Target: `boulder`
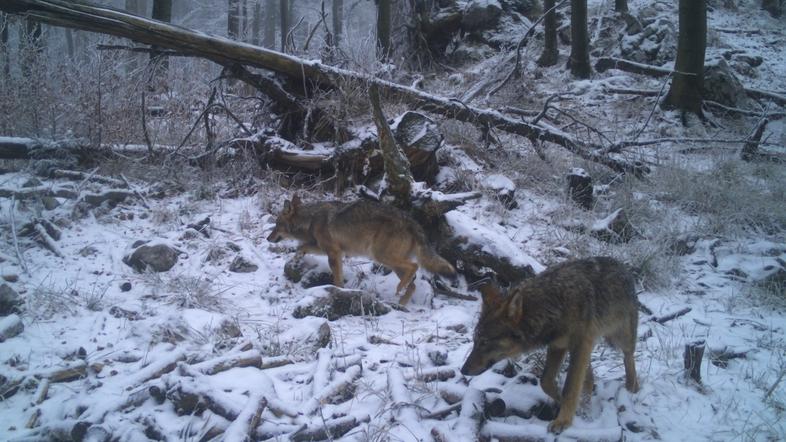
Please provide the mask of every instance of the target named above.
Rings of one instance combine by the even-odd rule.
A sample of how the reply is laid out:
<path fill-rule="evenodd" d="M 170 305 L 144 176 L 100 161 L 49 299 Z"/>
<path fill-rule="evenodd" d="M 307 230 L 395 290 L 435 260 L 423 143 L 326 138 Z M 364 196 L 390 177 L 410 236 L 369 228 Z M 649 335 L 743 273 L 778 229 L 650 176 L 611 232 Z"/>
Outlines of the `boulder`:
<path fill-rule="evenodd" d="M 640 29 L 640 23 L 645 20 L 631 21 L 627 27 L 629 31 L 628 35 L 624 35 L 620 41 L 620 51 L 622 58 L 642 63 L 660 65 L 673 61 L 676 56 L 677 30 L 675 24 L 663 18 L 658 18 Z"/>
<path fill-rule="evenodd" d="M 410 164 L 414 179 L 418 181 L 425 181 L 430 185 L 434 183 L 439 169 L 436 156 L 436 152 L 442 145 L 444 137 L 439 130 L 435 121 L 421 113 L 409 111 L 400 116 L 393 124 L 391 128 L 397 142 L 406 154 Z"/>
<path fill-rule="evenodd" d="M 470 0 L 467 4 L 464 10 L 464 14 L 462 18 L 462 29 L 466 32 L 477 32 L 495 28 L 499 23 L 503 11 L 501 5 L 498 0 Z"/>
<path fill-rule="evenodd" d="M 169 270 L 178 262 L 178 257 L 181 252 L 177 249 L 166 244 L 160 243 L 152 245 L 146 243 L 137 247 L 131 254 L 127 255 L 123 258 L 123 262 L 131 267 L 138 272 L 143 272 L 147 270 L 155 272 L 164 272 Z"/>
<path fill-rule="evenodd" d="M 612 243 L 629 242 L 637 233 L 633 226 L 629 222 L 626 212 L 620 208 L 611 213 L 609 216 L 595 222 L 590 229 L 590 234 L 601 240 Z"/>
<path fill-rule="evenodd" d="M 293 312 L 293 318 L 303 318 L 307 316 L 323 317 L 331 321 L 338 319 L 344 316 L 361 316 L 365 315 L 378 316 L 386 314 L 390 311 L 390 307 L 379 301 L 372 295 L 359 290 L 353 290 L 343 289 L 332 286 L 316 289 L 315 295 L 304 300 L 298 304 Z"/>
<path fill-rule="evenodd" d="M 250 259 L 240 254 L 238 254 L 233 260 L 230 265 L 229 268 L 230 271 L 236 273 L 250 273 L 254 272 L 258 270 L 258 265 L 250 261 Z"/>
<path fill-rule="evenodd" d="M 20 334 L 24 331 L 24 326 L 19 315 L 13 314 L 5 317 L 0 318 L 0 342 L 3 342 Z"/>
<path fill-rule="evenodd" d="M 498 174 L 493 174 L 488 176 L 484 182 L 484 186 L 495 194 L 496 197 L 508 210 L 515 209 L 518 205 L 515 198 L 515 183 L 510 179 L 505 176 Z"/>
<path fill-rule="evenodd" d="M 18 308 L 23 302 L 17 292 L 7 284 L 0 284 L 0 316 L 6 316 L 19 311 Z"/>
<path fill-rule="evenodd" d="M 720 58 L 705 63 L 704 71 L 703 90 L 703 99 L 708 100 L 715 101 L 724 105 L 734 107 L 745 107 L 748 100 L 747 95 L 741 82 L 737 79 L 732 70 L 724 59 Z"/>

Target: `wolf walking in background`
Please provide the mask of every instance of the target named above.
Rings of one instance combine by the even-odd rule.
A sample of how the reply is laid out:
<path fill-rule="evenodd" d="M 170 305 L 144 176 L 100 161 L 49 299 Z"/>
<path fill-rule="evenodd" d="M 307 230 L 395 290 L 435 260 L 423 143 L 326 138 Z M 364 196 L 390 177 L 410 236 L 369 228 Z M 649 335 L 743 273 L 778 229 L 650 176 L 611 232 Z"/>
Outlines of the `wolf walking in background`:
<path fill-rule="evenodd" d="M 415 288 L 414 280 L 418 266 L 414 258 L 428 271 L 445 275 L 455 275 L 455 270 L 451 264 L 437 254 L 428 243 L 422 227 L 404 212 L 383 204 L 362 200 L 350 203 L 338 202 L 323 202 L 303 205 L 298 197 L 294 196 L 291 202 L 287 201 L 276 221 L 275 227 L 267 239 L 271 242 L 277 242 L 284 238 L 292 238 L 299 241 L 298 253 L 310 253 L 327 254 L 335 286 L 343 287 L 342 260 L 344 256 L 365 256 L 393 270 L 400 280 L 396 290 L 397 295 L 405 290 L 399 302 L 403 305 L 409 301 Z"/>
<path fill-rule="evenodd" d="M 561 405 L 558 417 L 549 424 L 549 431 L 559 433 L 572 423 L 583 386 L 585 393 L 591 393 L 593 384 L 590 356 L 597 339 L 604 336 L 610 344 L 623 352 L 627 391 L 638 391 L 634 354 L 637 338 L 638 306 L 633 277 L 623 264 L 610 258 L 598 257 L 566 262 L 552 267 L 512 288 L 506 297 L 492 283 L 481 286 L 483 302 L 480 318 L 475 330 L 473 348 L 461 371 L 465 375 L 478 375 L 501 359 L 514 356 L 547 345 L 546 361 L 541 380 L 542 389 Z M 561 395 L 556 384 L 556 377 L 566 353 L 571 352 L 566 380 Z"/>

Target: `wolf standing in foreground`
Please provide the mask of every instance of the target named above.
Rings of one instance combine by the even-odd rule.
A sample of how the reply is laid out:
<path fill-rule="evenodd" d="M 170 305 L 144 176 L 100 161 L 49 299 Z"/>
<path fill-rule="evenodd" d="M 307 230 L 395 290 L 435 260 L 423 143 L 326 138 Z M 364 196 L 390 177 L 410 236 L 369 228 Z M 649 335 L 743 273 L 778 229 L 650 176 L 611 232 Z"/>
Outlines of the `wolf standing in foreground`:
<path fill-rule="evenodd" d="M 542 389 L 561 405 L 558 417 L 549 424 L 549 431 L 558 433 L 571 425 L 582 389 L 587 393 L 591 393 L 593 385 L 590 357 L 597 338 L 605 337 L 610 344 L 623 352 L 627 391 L 634 392 L 638 390 L 634 353 L 637 338 L 638 306 L 633 277 L 623 264 L 609 258 L 597 257 L 566 262 L 552 267 L 511 289 L 508 296 L 500 295 L 499 289 L 491 284 L 482 285 L 483 303 L 480 318 L 474 334 L 474 346 L 461 371 L 463 375 L 478 375 L 503 358 L 515 356 L 542 346 L 547 346 L 546 361 L 541 380 Z M 556 377 L 567 350 L 571 355 L 565 384 L 560 396 L 556 382 Z"/>
<path fill-rule="evenodd" d="M 399 303 L 403 305 L 409 301 L 415 288 L 414 280 L 418 266 L 414 261 L 413 256 L 428 271 L 445 275 L 455 275 L 455 270 L 451 264 L 437 254 L 429 245 L 422 227 L 404 212 L 386 205 L 362 200 L 350 203 L 336 202 L 325 202 L 303 205 L 297 195 L 290 201 L 286 201 L 273 230 L 267 238 L 269 242 L 277 242 L 284 238 L 292 238 L 299 241 L 298 254 L 315 253 L 327 255 L 335 286 L 343 287 L 342 259 L 344 255 L 353 256 L 366 256 L 393 270 L 400 280 L 396 290 L 397 295 L 406 289 Z"/>

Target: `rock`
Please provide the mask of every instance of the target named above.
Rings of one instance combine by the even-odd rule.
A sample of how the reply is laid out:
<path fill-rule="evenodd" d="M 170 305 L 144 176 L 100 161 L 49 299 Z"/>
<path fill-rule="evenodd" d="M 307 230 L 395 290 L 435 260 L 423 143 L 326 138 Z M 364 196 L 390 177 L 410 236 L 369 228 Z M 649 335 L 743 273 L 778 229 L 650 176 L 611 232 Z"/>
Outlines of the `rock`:
<path fill-rule="evenodd" d="M 0 284 L 0 316 L 6 316 L 19 311 L 18 307 L 24 302 L 20 299 L 19 295 L 13 288 L 6 284 Z"/>
<path fill-rule="evenodd" d="M 234 258 L 229 267 L 229 271 L 237 273 L 250 273 L 254 272 L 258 270 L 258 266 L 242 255 L 239 254 Z"/>
<path fill-rule="evenodd" d="M 44 184 L 40 180 L 34 177 L 31 177 L 22 184 L 22 187 L 25 188 L 36 187 L 41 186 Z"/>
<path fill-rule="evenodd" d="M 153 245 L 144 244 L 136 248 L 131 254 L 124 257 L 123 262 L 133 268 L 138 272 L 143 272 L 146 270 L 157 272 L 165 272 L 172 268 L 177 262 L 180 251 L 166 244 L 161 243 Z"/>
<path fill-rule="evenodd" d="M 192 228 L 188 228 L 181 234 L 180 239 L 180 240 L 184 241 L 188 241 L 196 239 L 200 236 L 200 233 L 196 230 Z"/>
<path fill-rule="evenodd" d="M 134 248 L 136 248 L 140 246 L 149 242 L 151 242 L 148 240 L 138 240 L 134 242 L 131 247 Z"/>
<path fill-rule="evenodd" d="M 785 5 L 783 0 L 762 0 L 761 4 L 761 8 L 768 12 L 773 18 L 780 18 L 783 14 Z"/>
<path fill-rule="evenodd" d="M 301 286 L 304 288 L 311 288 L 320 286 L 329 285 L 333 284 L 333 280 L 332 273 L 330 272 L 321 271 L 317 269 L 314 269 L 307 272 L 303 277 L 301 281 Z"/>
<path fill-rule="evenodd" d="M 502 8 L 498 0 L 470 0 L 467 4 L 464 10 L 464 14 L 462 18 L 462 29 L 466 32 L 475 32 L 487 30 L 495 28 L 499 23 L 502 13 Z"/>
<path fill-rule="evenodd" d="M 295 283 L 300 282 L 302 287 L 307 288 L 311 288 L 324 285 L 328 285 L 333 283 L 332 273 L 320 269 L 318 263 L 309 260 L 305 258 L 294 257 L 285 263 L 284 270 L 284 274 L 287 279 Z"/>
<path fill-rule="evenodd" d="M 587 210 L 591 210 L 594 204 L 593 197 L 593 185 L 591 176 L 582 168 L 572 168 L 567 177 L 567 195 L 580 207 Z"/>
<path fill-rule="evenodd" d="M 293 257 L 286 262 L 284 266 L 284 276 L 289 280 L 295 283 L 301 282 L 303 275 L 311 268 L 305 268 L 309 265 L 304 260 L 297 257 Z"/>
<path fill-rule="evenodd" d="M 80 249 L 78 253 L 83 257 L 87 257 L 90 256 L 95 255 L 99 252 L 98 251 L 95 247 L 91 246 L 86 246 L 81 249 Z"/>
<path fill-rule="evenodd" d="M 631 17 L 630 21 L 626 20 L 626 24 L 629 32 L 620 39 L 620 52 L 623 58 L 633 61 L 656 65 L 662 65 L 671 61 L 676 57 L 677 30 L 675 24 L 664 18 L 658 18 L 654 20 L 648 20 L 642 19 L 636 20 Z M 641 29 L 641 23 L 648 23 Z"/>
<path fill-rule="evenodd" d="M 748 98 L 743 86 L 736 77 L 731 69 L 724 59 L 720 58 L 705 63 L 704 71 L 703 92 L 703 98 L 707 100 L 715 101 L 724 105 L 732 107 L 740 107 L 745 108 L 747 104 Z"/>
<path fill-rule="evenodd" d="M 130 310 L 125 309 L 117 306 L 114 306 L 109 309 L 109 314 L 118 319 L 122 318 L 126 319 L 130 321 L 135 321 L 143 318 L 138 312 Z"/>
<path fill-rule="evenodd" d="M 4 274 L 2 277 L 5 281 L 13 283 L 18 282 L 19 278 L 20 277 L 16 274 Z"/>
<path fill-rule="evenodd" d="M 763 279 L 757 282 L 758 285 L 774 293 L 778 293 L 782 295 L 786 295 L 786 271 L 783 267 L 776 268 L 778 269 Z"/>
<path fill-rule="evenodd" d="M 131 290 L 132 288 L 132 284 L 129 282 L 125 282 L 120 285 L 121 292 L 127 292 Z"/>
<path fill-rule="evenodd" d="M 494 192 L 496 197 L 503 205 L 507 210 L 515 209 L 518 205 L 515 199 L 515 183 L 505 176 L 498 174 L 493 174 L 488 176 L 484 182 L 484 186 L 488 189 Z"/>
<path fill-rule="evenodd" d="M 54 197 L 47 196 L 43 196 L 42 198 L 41 196 L 41 201 L 46 211 L 47 210 L 53 210 L 60 206 L 60 202 Z"/>
<path fill-rule="evenodd" d="M 323 317 L 332 321 L 344 316 L 360 316 L 364 315 L 379 316 L 389 313 L 390 309 L 387 305 L 376 300 L 374 296 L 359 290 L 349 290 L 328 286 L 321 289 L 317 289 L 319 294 L 298 305 L 293 312 L 293 317 L 298 318 L 309 316 Z"/>
<path fill-rule="evenodd" d="M 315 349 L 324 348 L 329 345 L 331 341 L 332 335 L 331 329 L 328 322 L 326 321 L 321 324 L 317 331 L 315 343 Z"/>
<path fill-rule="evenodd" d="M 10 315 L 2 318 L 0 318 L 0 343 L 12 338 L 20 334 L 24 331 L 24 326 L 19 316 L 15 314 Z"/>
<path fill-rule="evenodd" d="M 230 320 L 224 320 L 221 324 L 218 329 L 219 334 L 223 337 L 230 338 L 238 338 L 243 336 L 241 331 L 237 324 Z"/>
<path fill-rule="evenodd" d="M 623 209 L 618 209 L 603 219 L 599 220 L 594 223 L 590 230 L 590 234 L 601 240 L 613 243 L 625 242 L 629 242 L 637 233 L 633 227 L 629 222 L 626 213 Z"/>
<path fill-rule="evenodd" d="M 699 238 L 694 235 L 681 235 L 672 241 L 669 247 L 672 252 L 677 255 L 680 256 L 690 255 L 696 251 L 696 245 Z"/>
<path fill-rule="evenodd" d="M 536 15 L 542 12 L 539 7 L 539 2 L 535 0 L 499 0 L 502 8 L 507 12 L 512 11 L 516 12 L 526 17 L 533 18 L 533 17 L 537 18 Z"/>

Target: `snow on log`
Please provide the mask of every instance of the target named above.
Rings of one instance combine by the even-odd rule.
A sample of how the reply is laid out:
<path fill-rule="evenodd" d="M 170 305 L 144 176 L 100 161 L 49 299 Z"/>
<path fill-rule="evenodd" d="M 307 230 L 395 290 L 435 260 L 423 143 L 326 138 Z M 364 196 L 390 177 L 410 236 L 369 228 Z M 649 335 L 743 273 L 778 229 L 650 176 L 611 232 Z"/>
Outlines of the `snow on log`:
<path fill-rule="evenodd" d="M 554 435 L 548 432 L 545 424 L 543 425 L 524 423 L 519 423 L 513 424 L 495 421 L 489 421 L 484 426 L 480 434 L 486 438 L 492 438 L 500 442 L 512 442 L 540 440 L 554 440 Z M 622 427 L 604 428 L 577 428 L 573 426 L 559 434 L 559 441 L 584 441 L 588 442 L 615 441 L 623 440 Z"/>
<path fill-rule="evenodd" d="M 127 12 L 106 7 L 62 0 L 4 0 L 0 5 L 0 9 L 12 13 L 19 14 L 44 23 L 112 35 L 206 59 L 228 67 L 238 64 L 269 70 L 283 74 L 299 82 L 312 82 L 329 87 L 355 82 L 378 85 L 381 93 L 407 101 L 424 110 L 478 126 L 485 129 L 492 127 L 531 139 L 550 142 L 561 146 L 583 159 L 599 163 L 621 173 L 632 173 L 638 176 L 648 173 L 649 169 L 646 165 L 617 158 L 601 152 L 558 129 L 540 124 L 533 124 L 506 116 L 495 110 L 472 107 L 456 99 L 434 95 L 414 88 L 375 78 L 367 74 L 355 72 L 236 41 L 210 35 L 167 23 L 136 16 Z"/>
<path fill-rule="evenodd" d="M 86 193 L 82 194 L 82 199 L 90 205 L 97 206 L 107 201 L 116 204 L 123 201 L 127 198 L 136 196 L 134 192 L 121 189 L 111 189 L 100 193 Z"/>
<path fill-rule="evenodd" d="M 57 256 L 63 258 L 64 256 L 58 245 L 56 244 L 54 239 L 50 235 L 41 223 L 35 223 L 33 227 L 37 235 L 38 241 L 42 243 L 45 247 Z"/>
<path fill-rule="evenodd" d="M 14 337 L 18 335 L 24 331 L 24 325 L 21 320 L 19 316 L 15 314 L 10 315 L 0 319 L 0 342 L 3 342 Z"/>
<path fill-rule="evenodd" d="M 267 405 L 267 399 L 259 392 L 252 392 L 245 406 L 238 416 L 226 430 L 223 439 L 226 442 L 242 442 L 254 440 L 255 430 L 260 421 L 261 415 Z"/>
<path fill-rule="evenodd" d="M 484 419 L 485 395 L 482 391 L 471 387 L 467 389 L 461 402 L 461 411 L 456 423 L 453 428 L 454 432 L 462 435 L 469 440 L 479 440 L 479 431 Z"/>
<path fill-rule="evenodd" d="M 78 361 L 65 367 L 62 367 L 40 371 L 35 374 L 35 378 L 45 379 L 52 383 L 70 382 L 82 378 L 86 376 L 87 372 L 87 363 L 84 361 Z"/>
<path fill-rule="evenodd" d="M 449 404 L 453 404 L 461 402 L 463 397 L 467 391 L 467 387 L 459 384 L 441 382 L 436 385 L 436 389 L 442 399 L 446 401 Z"/>
<path fill-rule="evenodd" d="M 127 183 L 120 179 L 87 173 L 79 171 L 56 169 L 50 174 L 55 178 L 63 178 L 71 180 L 84 181 L 92 181 L 118 188 L 123 188 L 127 187 Z"/>
<path fill-rule="evenodd" d="M 18 200 L 32 199 L 38 197 L 56 197 L 72 199 L 77 198 L 78 194 L 77 192 L 69 188 L 59 187 L 52 188 L 47 186 L 36 186 L 38 187 L 33 187 L 18 189 L 8 189 L 0 188 L 0 197 L 10 198 L 13 197 Z"/>
<path fill-rule="evenodd" d="M 396 367 L 392 367 L 387 371 L 388 382 L 388 386 L 393 403 L 392 408 L 397 411 L 396 415 L 396 419 L 408 432 L 416 441 L 426 441 L 430 439 L 429 434 L 420 424 L 420 420 L 418 414 L 414 408 L 414 404 L 411 399 L 405 384 L 404 377 L 400 370 Z"/>
<path fill-rule="evenodd" d="M 231 354 L 190 365 L 190 368 L 204 374 L 212 375 L 238 367 L 252 367 L 261 368 L 262 364 L 262 357 L 258 350 L 251 350 L 243 352 Z"/>
<path fill-rule="evenodd" d="M 322 404 L 326 403 L 336 396 L 347 394 L 353 394 L 354 381 L 360 377 L 362 369 L 358 366 L 351 366 L 341 376 L 337 376 L 331 383 L 327 385 L 303 405 L 304 414 L 309 415 L 317 411 Z"/>
<path fill-rule="evenodd" d="M 50 141 L 29 138 L 0 136 L 0 159 L 5 160 L 19 160 L 58 156 L 63 156 L 64 151 L 76 154 L 82 146 L 75 140 Z M 3 9 L 2 5 L 0 5 L 0 9 Z"/>
<path fill-rule="evenodd" d="M 312 393 L 315 395 L 322 391 L 329 382 L 331 375 L 331 369 L 330 364 L 332 357 L 332 351 L 325 348 L 323 348 L 318 351 L 317 360 L 312 382 Z"/>
<path fill-rule="evenodd" d="M 333 440 L 342 436 L 362 423 L 370 421 L 370 415 L 364 415 L 360 417 L 348 416 L 326 421 L 320 425 L 316 425 L 311 428 L 305 425 L 289 436 L 289 440 L 295 442 L 319 441 L 324 440 Z"/>

